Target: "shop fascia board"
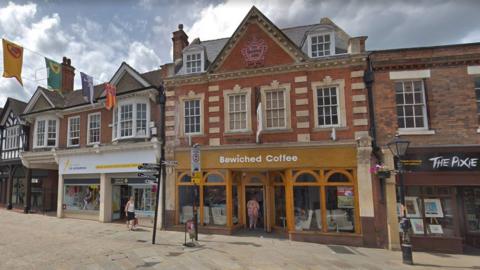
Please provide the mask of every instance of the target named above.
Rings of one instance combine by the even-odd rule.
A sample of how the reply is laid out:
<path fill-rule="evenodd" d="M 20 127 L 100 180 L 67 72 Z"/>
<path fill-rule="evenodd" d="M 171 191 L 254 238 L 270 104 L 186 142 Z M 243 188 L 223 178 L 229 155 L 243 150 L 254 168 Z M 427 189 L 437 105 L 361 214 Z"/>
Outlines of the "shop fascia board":
<path fill-rule="evenodd" d="M 353 140 L 348 140 L 333 142 L 315 142 L 301 143 L 297 142 L 297 143 L 292 142 L 286 143 L 275 143 L 253 144 L 244 144 L 240 145 L 236 144 L 213 146 L 201 145 L 201 150 L 229 150 L 233 148 L 236 149 L 254 149 L 285 148 L 302 148 L 309 147 L 307 148 L 316 147 L 327 148 L 350 147 L 357 147 L 357 141 Z M 192 148 L 188 147 L 176 147 L 174 151 L 188 151 Z"/>
<path fill-rule="evenodd" d="M 112 144 L 99 146 L 78 148 L 73 149 L 57 150 L 55 156 L 60 157 L 82 154 L 94 154 L 105 153 L 120 152 L 132 150 L 143 150 L 143 149 L 147 150 L 152 149 L 159 149 L 161 143 L 154 137 L 151 141 L 147 142 L 123 143 L 120 142 L 116 144 Z"/>

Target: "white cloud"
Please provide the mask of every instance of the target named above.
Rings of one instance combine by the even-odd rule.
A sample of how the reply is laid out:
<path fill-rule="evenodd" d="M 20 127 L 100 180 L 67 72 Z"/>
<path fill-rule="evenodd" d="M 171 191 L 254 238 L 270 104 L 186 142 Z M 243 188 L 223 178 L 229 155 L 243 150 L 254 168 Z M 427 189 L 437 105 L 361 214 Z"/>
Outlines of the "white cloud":
<path fill-rule="evenodd" d="M 137 41 L 135 41 L 130 45 L 128 55 L 126 62 L 138 71 L 140 72 L 144 72 L 158 68 L 160 65 L 160 59 L 152 49 Z"/>

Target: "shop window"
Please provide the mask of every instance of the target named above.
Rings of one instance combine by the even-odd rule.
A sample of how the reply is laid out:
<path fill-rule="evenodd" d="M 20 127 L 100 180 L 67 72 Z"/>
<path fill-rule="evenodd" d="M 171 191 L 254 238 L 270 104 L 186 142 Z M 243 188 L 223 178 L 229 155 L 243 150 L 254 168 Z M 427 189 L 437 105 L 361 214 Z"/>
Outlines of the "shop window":
<path fill-rule="evenodd" d="M 303 173 L 296 177 L 296 182 L 309 183 L 313 183 L 317 182 L 316 178 L 313 174 L 309 173 Z"/>
<path fill-rule="evenodd" d="M 350 182 L 349 177 L 346 175 L 342 173 L 334 173 L 328 178 L 328 182 Z"/>
<path fill-rule="evenodd" d="M 283 179 L 281 175 L 275 174 L 273 177 L 273 182 L 276 184 L 283 184 Z"/>
<path fill-rule="evenodd" d="M 322 230 L 322 218 L 320 200 L 320 187 L 314 186 L 293 186 L 294 212 L 295 231 L 314 230 Z"/>
<path fill-rule="evenodd" d="M 188 186 L 178 186 L 178 197 L 179 203 L 178 201 L 179 217 L 179 221 L 181 224 L 185 224 L 188 220 L 193 220 L 193 213 L 194 191 L 195 186 L 192 185 Z M 196 204 L 197 208 L 199 205 L 199 192 L 198 194 Z M 200 213 L 198 211 L 198 218 L 200 217 Z"/>
<path fill-rule="evenodd" d="M 409 217 L 412 225 L 412 230 L 414 235 L 442 236 L 456 236 L 456 229 L 454 221 L 456 217 L 454 209 L 454 198 L 452 188 L 448 187 L 423 186 L 415 188 L 409 187 L 406 191 L 405 204 L 407 217 Z"/>
<path fill-rule="evenodd" d="M 355 222 L 354 191 L 353 187 L 343 187 L 326 187 L 327 228 L 328 232 L 355 232 L 354 220 Z"/>
<path fill-rule="evenodd" d="M 215 174 L 209 174 L 206 179 L 206 182 L 209 183 L 223 183 L 224 181 L 223 177 L 221 175 Z"/>
<path fill-rule="evenodd" d="M 238 224 L 239 220 L 238 216 L 239 210 L 239 202 L 238 193 L 238 189 L 237 185 L 233 185 L 232 188 L 232 192 L 233 196 L 232 199 L 233 215 L 232 220 L 234 225 L 237 224 Z"/>
<path fill-rule="evenodd" d="M 275 193 L 274 201 L 275 205 L 275 213 L 274 211 L 275 217 L 275 225 L 282 228 L 286 229 L 286 213 L 285 204 L 286 206 L 285 197 L 286 199 L 285 191 L 285 187 L 283 186 L 276 186 L 274 187 Z"/>
<path fill-rule="evenodd" d="M 20 178 L 13 178 L 13 183 L 12 200 L 12 204 L 15 206 L 19 207 L 23 207 L 25 202 L 24 197 L 25 199 L 25 180 Z"/>
<path fill-rule="evenodd" d="M 135 201 L 135 213 L 140 217 L 153 217 L 155 208 L 155 200 L 157 192 L 156 185 L 133 185 L 132 188 L 132 193 L 134 197 Z"/>
<path fill-rule="evenodd" d="M 180 178 L 180 182 L 183 183 L 189 183 L 193 182 L 191 180 L 191 176 L 189 174 L 185 174 Z"/>
<path fill-rule="evenodd" d="M 100 201 L 100 185 L 96 184 L 94 185 L 65 185 L 64 190 L 64 202 L 66 210 L 81 211 L 99 211 Z"/>
<path fill-rule="evenodd" d="M 467 231 L 470 233 L 480 233 L 480 188 L 467 187 L 463 189 L 463 195 L 465 214 L 465 219 Z"/>
<path fill-rule="evenodd" d="M 205 225 L 212 225 L 225 226 L 227 222 L 226 199 L 226 186 L 204 186 L 204 190 L 203 194 L 204 200 L 203 217 Z"/>

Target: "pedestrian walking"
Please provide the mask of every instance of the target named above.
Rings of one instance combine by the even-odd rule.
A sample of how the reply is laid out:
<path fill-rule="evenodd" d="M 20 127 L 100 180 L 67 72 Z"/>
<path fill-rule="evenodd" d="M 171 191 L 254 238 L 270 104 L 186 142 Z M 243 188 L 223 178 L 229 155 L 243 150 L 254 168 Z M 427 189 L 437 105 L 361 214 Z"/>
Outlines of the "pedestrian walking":
<path fill-rule="evenodd" d="M 125 207 L 125 211 L 127 218 L 127 229 L 132 230 L 132 232 L 135 228 L 135 219 L 136 221 L 135 214 L 135 203 L 134 198 L 132 195 L 129 200 L 126 204 Z"/>
<path fill-rule="evenodd" d="M 256 229 L 256 228 L 258 217 L 260 206 L 257 200 L 255 195 L 253 195 L 251 199 L 247 202 L 247 206 L 249 219 L 249 229 Z"/>

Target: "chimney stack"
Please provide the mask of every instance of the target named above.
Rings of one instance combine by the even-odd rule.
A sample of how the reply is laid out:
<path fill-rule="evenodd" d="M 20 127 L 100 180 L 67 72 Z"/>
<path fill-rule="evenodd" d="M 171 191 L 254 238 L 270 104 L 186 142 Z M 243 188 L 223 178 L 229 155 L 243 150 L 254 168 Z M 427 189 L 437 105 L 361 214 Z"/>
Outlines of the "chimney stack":
<path fill-rule="evenodd" d="M 71 59 L 67 58 L 68 57 L 63 57 L 62 64 L 61 63 L 62 69 L 62 84 L 61 93 L 64 94 L 64 95 L 73 91 L 74 85 L 75 68 L 71 65 Z"/>
<path fill-rule="evenodd" d="M 178 30 L 174 32 L 173 33 L 172 42 L 173 40 L 173 62 L 176 63 L 177 61 L 182 59 L 182 52 L 184 48 L 188 46 L 189 42 L 188 41 L 188 37 L 184 31 L 183 30 L 183 24 L 179 24 L 178 26 Z"/>

